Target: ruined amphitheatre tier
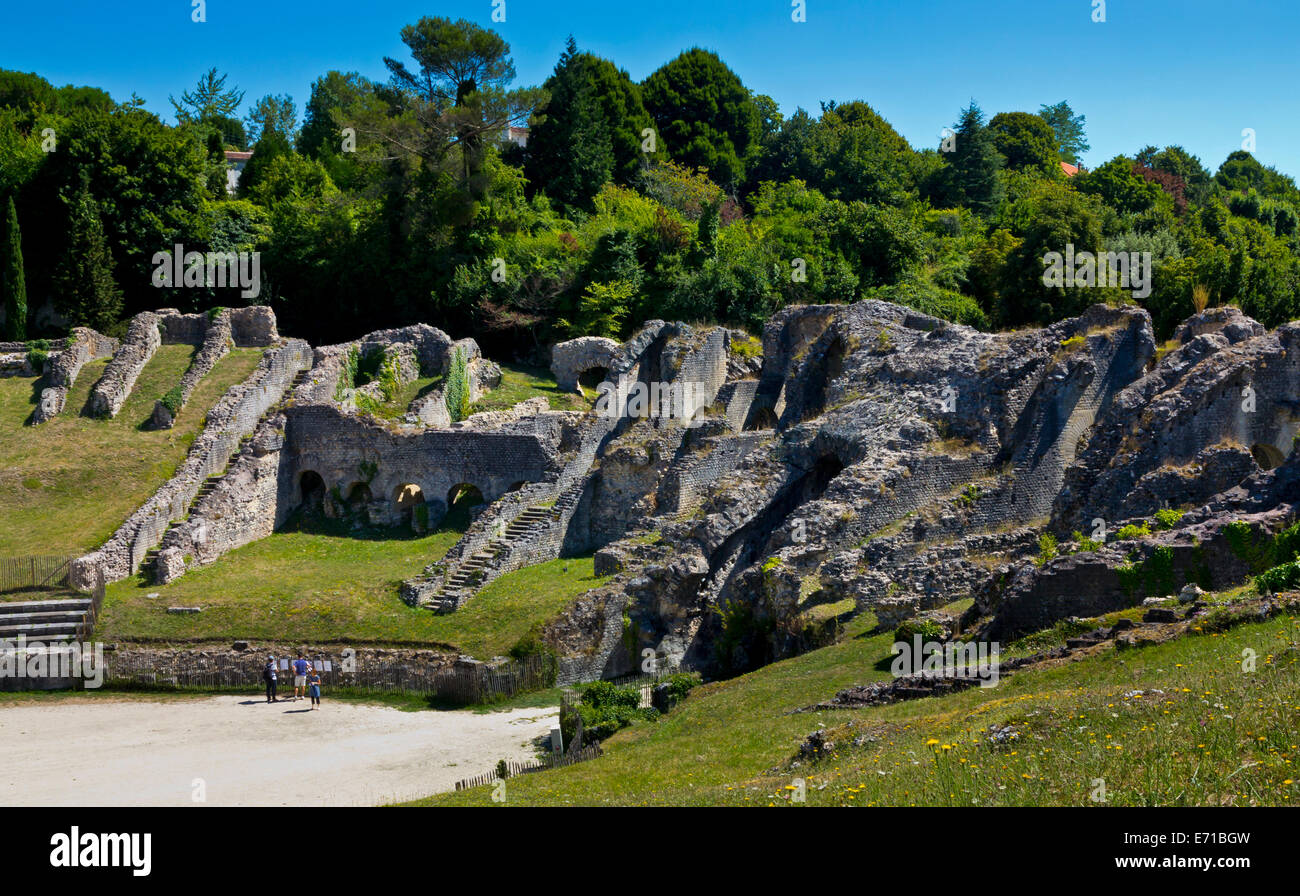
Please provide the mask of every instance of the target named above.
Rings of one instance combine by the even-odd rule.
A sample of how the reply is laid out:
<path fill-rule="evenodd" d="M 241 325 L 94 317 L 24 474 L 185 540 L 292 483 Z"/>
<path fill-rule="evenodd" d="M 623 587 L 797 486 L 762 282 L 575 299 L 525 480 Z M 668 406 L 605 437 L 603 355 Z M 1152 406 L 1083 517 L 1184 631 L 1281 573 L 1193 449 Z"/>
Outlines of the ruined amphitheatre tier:
<path fill-rule="evenodd" d="M 561 659 L 562 682 L 630 673 L 646 655 L 705 670 L 742 670 L 804 649 L 802 622 L 811 608 L 827 604 L 841 614 L 872 611 L 883 626 L 971 597 L 964 625 L 1006 638 L 1061 619 L 1140 603 L 1156 585 L 1135 588 L 1123 571 L 1152 557 L 1172 558 L 1166 589 L 1197 580 L 1226 588 L 1252 573 L 1232 551 L 1225 527 L 1242 522 L 1262 537 L 1292 522 L 1300 488 L 1291 447 L 1299 426 L 1300 324 L 1268 331 L 1233 308 L 1211 309 L 1184 322 L 1168 350 L 1158 351 L 1149 316 L 1138 307 L 1098 307 L 1045 328 L 989 334 L 880 301 L 785 308 L 765 326 L 760 359 L 729 329 L 650 320 L 625 342 L 586 338 L 554 346 L 551 367 L 564 390 L 603 377 L 602 401 L 586 412 L 552 411 L 543 398 L 453 423 L 444 389 L 456 357 L 464 358 L 471 400 L 496 388 L 502 374 L 471 339 L 457 340 L 427 323 L 367 334 L 353 342 L 316 348 L 278 335 L 270 312 L 237 310 L 198 320 L 168 312 L 138 317 L 105 374 L 104 407 L 113 408 L 155 340 L 188 340 L 218 353 L 225 337 L 266 347 L 262 366 L 218 403 L 181 470 L 102 548 L 78 562 L 84 577 L 122 578 L 142 568 L 162 583 L 271 533 L 303 509 L 380 526 L 433 527 L 463 491 L 475 490 L 484 502 L 458 543 L 400 588 L 403 601 L 438 612 L 455 612 L 497 576 L 553 558 L 594 554 L 597 574 L 609 577 L 546 625 L 542 637 Z M 362 361 L 399 386 L 423 376 L 436 384 L 394 415 L 373 413 L 387 386 L 357 382 Z M 1166 529 L 1117 544 L 1113 533 L 1171 507 L 1186 513 Z M 1064 545 L 1100 531 L 1102 538 L 1044 558 L 1039 539 L 1047 533 Z M 82 335 L 65 366 L 105 346 Z"/>

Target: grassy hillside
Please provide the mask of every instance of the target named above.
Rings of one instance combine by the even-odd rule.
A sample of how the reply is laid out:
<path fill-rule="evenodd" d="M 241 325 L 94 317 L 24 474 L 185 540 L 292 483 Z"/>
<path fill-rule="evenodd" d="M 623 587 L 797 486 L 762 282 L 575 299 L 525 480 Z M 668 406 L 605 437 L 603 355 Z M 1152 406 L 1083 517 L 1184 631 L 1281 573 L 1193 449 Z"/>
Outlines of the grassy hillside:
<path fill-rule="evenodd" d="M 866 636 L 866 620 L 856 620 L 843 642 L 727 681 L 697 688 L 680 707 L 656 722 L 639 722 L 608 740 L 604 757 L 564 769 L 508 780 L 508 804 L 789 805 L 796 778 L 803 778 L 810 805 L 1091 805 L 1102 781 L 1108 805 L 1239 805 L 1300 803 L 1300 621 L 1291 616 L 1215 634 L 1197 635 L 1138 650 L 1112 652 L 1016 673 L 992 688 L 868 709 L 789 713 L 828 698 L 847 685 L 885 679 L 892 635 Z M 836 748 L 830 758 L 793 763 L 803 738 L 823 725 Z M 490 787 L 422 800 L 429 805 L 489 805 Z M 1016 736 L 999 745 L 990 740 L 990 725 L 1011 726 Z M 1257 672 L 1242 672 L 1243 650 L 1258 653 Z"/>
<path fill-rule="evenodd" d="M 198 569 L 163 587 L 135 578 L 109 586 L 97 636 L 105 640 L 162 639 L 177 641 L 212 641 L 242 638 L 315 642 L 342 640 L 351 643 L 423 643 L 448 646 L 484 658 L 506 652 L 535 624 L 554 616 L 579 594 L 597 585 L 591 558 L 551 561 L 494 580 L 457 613 L 441 616 L 405 605 L 397 594 L 400 583 L 440 557 L 457 541 L 464 527 L 449 527 L 418 537 L 408 531 L 376 529 L 357 534 L 344 528 L 319 526 L 310 531 L 282 531 L 232 552 L 211 566 Z M 200 615 L 169 615 L 166 606 L 202 606 Z"/>
<path fill-rule="evenodd" d="M 34 554 L 76 554 L 95 549 L 154 491 L 173 474 L 201 427 L 206 412 L 230 386 L 244 379 L 255 369 L 262 353 L 257 349 L 237 349 L 222 359 L 199 384 L 171 430 L 151 431 L 140 429 L 152 413 L 154 402 L 179 382 L 196 350 L 189 345 L 162 346 L 147 364 L 118 416 L 110 421 L 79 416 L 108 361 L 90 362 L 82 369 L 62 415 L 36 428 L 25 425 L 36 405 L 44 381 L 13 377 L 0 379 L 0 508 L 0 554 L 11 556 Z"/>

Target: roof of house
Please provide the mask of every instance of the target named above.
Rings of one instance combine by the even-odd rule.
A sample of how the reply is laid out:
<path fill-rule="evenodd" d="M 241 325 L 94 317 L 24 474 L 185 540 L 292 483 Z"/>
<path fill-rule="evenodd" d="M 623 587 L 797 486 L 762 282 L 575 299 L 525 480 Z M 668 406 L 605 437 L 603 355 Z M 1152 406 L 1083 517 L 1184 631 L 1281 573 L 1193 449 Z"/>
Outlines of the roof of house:
<path fill-rule="evenodd" d="M 226 161 L 231 162 L 242 161 L 246 161 L 250 159 L 252 155 L 252 151 L 232 151 L 228 150 L 224 152 L 224 154 Z"/>
<path fill-rule="evenodd" d="M 1062 161 L 1060 164 L 1062 170 L 1067 176 L 1072 177 L 1078 174 L 1080 170 L 1079 166 L 1073 165 Z"/>

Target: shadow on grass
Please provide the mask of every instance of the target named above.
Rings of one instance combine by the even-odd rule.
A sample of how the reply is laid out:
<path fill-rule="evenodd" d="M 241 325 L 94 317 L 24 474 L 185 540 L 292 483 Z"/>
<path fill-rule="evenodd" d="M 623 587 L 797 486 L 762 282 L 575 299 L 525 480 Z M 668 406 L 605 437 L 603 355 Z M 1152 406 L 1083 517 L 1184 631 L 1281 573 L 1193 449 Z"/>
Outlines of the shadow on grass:
<path fill-rule="evenodd" d="M 326 517 L 322 512 L 303 509 L 294 512 L 277 532 L 302 534 L 367 541 L 415 541 L 441 533 L 464 534 L 472 519 L 469 506 L 457 502 L 435 528 L 426 532 L 417 532 L 409 526 L 376 526 L 354 516 L 334 518 Z"/>

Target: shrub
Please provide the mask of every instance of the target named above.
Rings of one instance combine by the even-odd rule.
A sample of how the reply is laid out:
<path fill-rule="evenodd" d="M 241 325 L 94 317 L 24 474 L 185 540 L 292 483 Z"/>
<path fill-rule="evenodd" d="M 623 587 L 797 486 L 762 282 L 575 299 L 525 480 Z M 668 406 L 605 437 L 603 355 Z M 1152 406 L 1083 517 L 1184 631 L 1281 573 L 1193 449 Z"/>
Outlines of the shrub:
<path fill-rule="evenodd" d="M 1042 567 L 1058 556 L 1058 545 L 1056 537 L 1050 533 L 1043 533 L 1038 539 L 1039 553 L 1034 562 L 1038 567 Z"/>
<path fill-rule="evenodd" d="M 1157 529 L 1162 530 L 1170 530 L 1175 527 L 1185 514 L 1185 511 L 1172 509 L 1161 509 L 1156 512 L 1155 519 Z"/>
<path fill-rule="evenodd" d="M 668 694 L 675 699 L 680 699 L 701 682 L 698 675 L 694 673 L 674 673 L 660 683 L 668 686 Z"/>
<path fill-rule="evenodd" d="M 750 335 L 743 339 L 733 339 L 730 345 L 730 352 L 735 356 L 746 359 L 754 358 L 760 356 L 762 352 L 762 342 L 758 339 Z"/>
<path fill-rule="evenodd" d="M 1252 573 L 1259 574 L 1277 564 L 1277 545 L 1274 539 L 1270 539 L 1255 531 L 1251 525 L 1243 521 L 1235 521 L 1225 526 L 1223 530 L 1233 554 L 1247 564 Z M 1285 544 L 1293 551 L 1296 536 L 1293 530 L 1287 530 Z"/>
<path fill-rule="evenodd" d="M 1120 528 L 1116 534 L 1116 540 L 1124 540 L 1145 537 L 1151 534 L 1149 526 L 1146 522 L 1139 524 L 1129 524 Z"/>
<path fill-rule="evenodd" d="M 640 689 L 635 687 L 621 687 L 605 681 L 597 681 L 587 686 L 583 691 L 577 714 L 583 722 L 584 740 L 603 740 L 637 720 L 655 720 L 660 715 L 655 709 L 639 709 Z M 567 716 L 562 723 L 563 732 L 566 742 L 572 739 L 577 730 L 573 716 Z"/>
<path fill-rule="evenodd" d="M 467 364 L 464 352 L 461 348 L 457 348 L 454 353 L 448 370 L 444 395 L 444 400 L 450 419 L 454 422 L 462 421 L 470 415 L 470 400 Z"/>
<path fill-rule="evenodd" d="M 348 391 L 354 389 L 356 385 L 358 367 L 360 360 L 360 352 L 354 345 L 344 359 L 335 391 L 335 400 L 341 400 Z"/>
<path fill-rule="evenodd" d="M 896 629 L 894 635 L 895 642 L 911 643 L 916 635 L 920 635 L 923 642 L 940 641 L 945 640 L 946 633 L 938 621 L 931 619 L 918 619 L 905 620 Z"/>
<path fill-rule="evenodd" d="M 32 348 L 27 353 L 26 357 L 29 364 L 38 374 L 43 373 L 49 356 L 49 352 L 45 350 L 37 348 Z"/>
<path fill-rule="evenodd" d="M 1078 547 L 1078 552 L 1094 552 L 1101 549 L 1104 545 L 1104 541 L 1085 536 L 1081 531 L 1075 530 L 1072 534 L 1072 538 Z"/>
<path fill-rule="evenodd" d="M 171 389 L 161 397 L 160 402 L 174 418 L 179 415 L 183 402 L 183 388 L 179 384 Z"/>
<path fill-rule="evenodd" d="M 1060 344 L 1061 350 L 1067 353 L 1072 352 L 1082 347 L 1086 343 L 1086 338 L 1081 333 L 1063 340 Z"/>
<path fill-rule="evenodd" d="M 1255 577 L 1254 582 L 1257 592 L 1261 594 L 1269 594 L 1292 589 L 1300 584 L 1300 562 L 1292 561 L 1271 568 Z"/>

